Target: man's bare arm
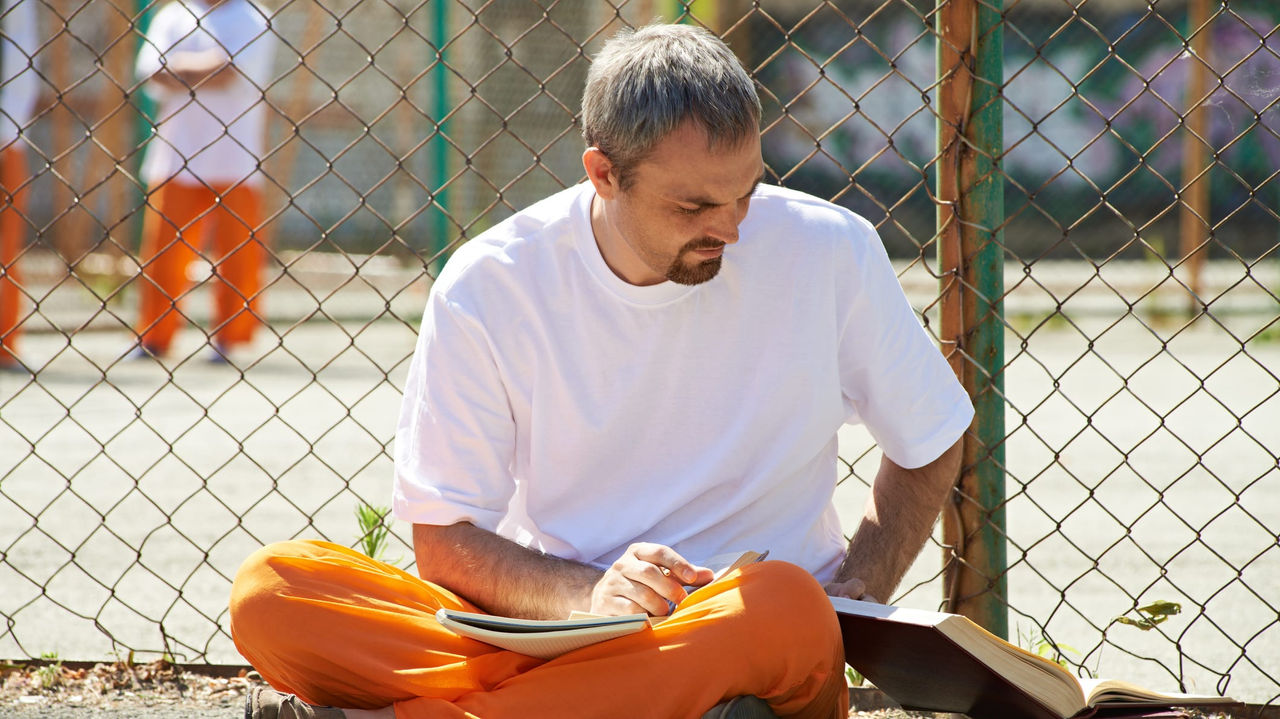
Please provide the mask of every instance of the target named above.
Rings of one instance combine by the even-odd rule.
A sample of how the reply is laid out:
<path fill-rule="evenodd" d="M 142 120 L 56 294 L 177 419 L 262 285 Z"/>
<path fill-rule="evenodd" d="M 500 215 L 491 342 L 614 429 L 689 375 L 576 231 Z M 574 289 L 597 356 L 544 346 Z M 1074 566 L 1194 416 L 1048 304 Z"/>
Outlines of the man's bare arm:
<path fill-rule="evenodd" d="M 671 603 L 678 603 L 687 595 L 683 585 L 702 585 L 711 580 L 712 570 L 694 566 L 669 547 L 648 543 L 634 543 L 604 572 L 583 564 L 535 552 L 464 521 L 448 526 L 414 524 L 414 544 L 419 574 L 424 579 L 445 587 L 492 613 L 534 619 L 563 619 L 575 610 L 607 615 L 646 613 L 658 616 L 667 614 Z"/>
<path fill-rule="evenodd" d="M 234 66 L 226 53 L 217 49 L 205 51 L 190 51 L 173 53 L 167 57 L 165 64 L 149 78 L 167 89 L 187 91 L 198 87 L 215 88 L 228 84 L 235 77 Z"/>
<path fill-rule="evenodd" d="M 932 462 L 917 469 L 904 469 L 884 456 L 871 489 L 862 520 L 851 540 L 834 582 L 828 585 L 829 593 L 887 601 L 930 535 L 939 511 L 954 485 L 960 466 L 962 439 Z"/>
<path fill-rule="evenodd" d="M 604 573 L 592 567 L 534 551 L 466 522 L 446 526 L 415 524 L 413 534 L 418 573 L 424 579 L 445 587 L 493 614 L 534 619 L 564 619 L 573 610 L 587 611 L 590 607 L 592 589 Z"/>

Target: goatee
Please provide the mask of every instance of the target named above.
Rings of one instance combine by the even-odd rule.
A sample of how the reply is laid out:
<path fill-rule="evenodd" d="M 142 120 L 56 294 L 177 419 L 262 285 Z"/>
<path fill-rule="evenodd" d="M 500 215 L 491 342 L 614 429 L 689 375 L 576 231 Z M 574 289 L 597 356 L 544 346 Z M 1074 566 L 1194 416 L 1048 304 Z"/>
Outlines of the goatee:
<path fill-rule="evenodd" d="M 707 282 L 717 275 L 721 267 L 723 258 L 719 256 L 690 265 L 685 262 L 685 255 L 695 250 L 723 248 L 726 243 L 706 238 L 691 241 L 682 247 L 666 273 L 666 279 L 681 285 L 697 285 Z"/>

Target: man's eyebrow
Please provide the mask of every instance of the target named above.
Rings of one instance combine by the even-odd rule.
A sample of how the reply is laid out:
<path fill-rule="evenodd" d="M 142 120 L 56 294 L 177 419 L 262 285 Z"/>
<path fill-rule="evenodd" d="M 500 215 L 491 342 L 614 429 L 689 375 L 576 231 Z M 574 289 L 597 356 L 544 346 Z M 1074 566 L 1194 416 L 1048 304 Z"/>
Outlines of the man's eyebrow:
<path fill-rule="evenodd" d="M 704 197 L 688 197 L 686 198 L 674 198 L 677 202 L 695 205 L 700 208 L 720 206 L 727 203 L 716 202 Z M 749 191 L 741 197 L 736 199 L 744 199 L 750 197 L 756 190 L 765 178 L 766 173 L 763 168 L 760 173 L 754 181 Z"/>

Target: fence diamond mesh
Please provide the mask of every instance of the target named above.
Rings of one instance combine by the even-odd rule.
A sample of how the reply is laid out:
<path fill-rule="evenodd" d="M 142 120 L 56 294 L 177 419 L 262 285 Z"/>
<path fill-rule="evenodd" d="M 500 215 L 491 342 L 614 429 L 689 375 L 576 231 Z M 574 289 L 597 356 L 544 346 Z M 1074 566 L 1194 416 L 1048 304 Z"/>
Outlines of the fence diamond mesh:
<path fill-rule="evenodd" d="M 580 180 L 579 95 L 592 54 L 615 29 L 660 18 L 700 23 L 723 35 L 760 83 L 768 179 L 848 205 L 876 223 L 926 328 L 939 335 L 938 130 L 938 9 L 919 0 L 520 2 L 465 0 L 264 0 L 257 8 L 275 58 L 253 88 L 266 125 L 253 241 L 267 248 L 252 310 L 263 325 L 250 345 L 224 348 L 227 253 L 184 239 L 195 261 L 181 273 L 179 328 L 165 357 L 134 359 L 154 257 L 141 249 L 144 218 L 159 203 L 141 164 L 160 142 L 161 107 L 134 69 L 162 3 L 4 0 L 2 22 L 3 226 L 1 296 L 15 318 L 0 329 L 17 365 L 0 376 L 0 656 L 87 659 L 164 652 L 187 662 L 240 662 L 226 631 L 226 593 L 238 562 L 261 543 L 302 535 L 358 544 L 357 505 L 387 505 L 394 418 L 427 289 L 452 248 L 541 196 Z M 1004 147 L 994 163 L 1005 192 L 1001 241 L 1004 356 L 991 371 L 1003 381 L 1004 579 L 1011 640 L 1089 671 L 1271 704 L 1280 692 L 1280 251 L 1280 36 L 1280 10 L 1263 0 L 1225 4 L 1123 0 L 1006 0 L 1000 12 L 1005 73 L 999 82 Z M 844 431 L 838 507 L 851 528 L 880 456 L 863 430 Z M 942 566 L 953 550 L 939 539 L 905 581 L 897 602 L 933 608 L 950 605 Z M 413 560 L 404 527 L 395 527 L 383 558 L 405 565 Z M 1140 607 L 1175 602 L 1181 610 L 1161 621 Z M 230 208 L 232 187 L 207 187 Z M 219 126 L 216 141 L 249 111 Z"/>

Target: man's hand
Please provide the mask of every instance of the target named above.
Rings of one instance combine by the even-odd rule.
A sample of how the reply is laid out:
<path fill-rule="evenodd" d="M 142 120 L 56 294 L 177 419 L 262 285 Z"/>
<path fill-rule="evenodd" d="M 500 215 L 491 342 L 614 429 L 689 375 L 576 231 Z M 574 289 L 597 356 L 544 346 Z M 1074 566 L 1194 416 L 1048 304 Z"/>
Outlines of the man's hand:
<path fill-rule="evenodd" d="M 866 584 L 860 579 L 855 577 L 845 581 L 834 581 L 826 584 L 824 588 L 828 596 L 839 597 L 878 603 L 882 603 L 878 598 L 866 593 Z"/>
<path fill-rule="evenodd" d="M 659 544 L 637 543 L 630 546 L 624 554 L 612 564 L 593 588 L 591 599 L 591 613 L 605 615 L 645 613 L 655 616 L 666 616 L 673 605 L 683 600 L 687 595 L 684 585 L 701 586 L 710 582 L 713 576 L 712 569 L 695 566 L 670 548 Z"/>

